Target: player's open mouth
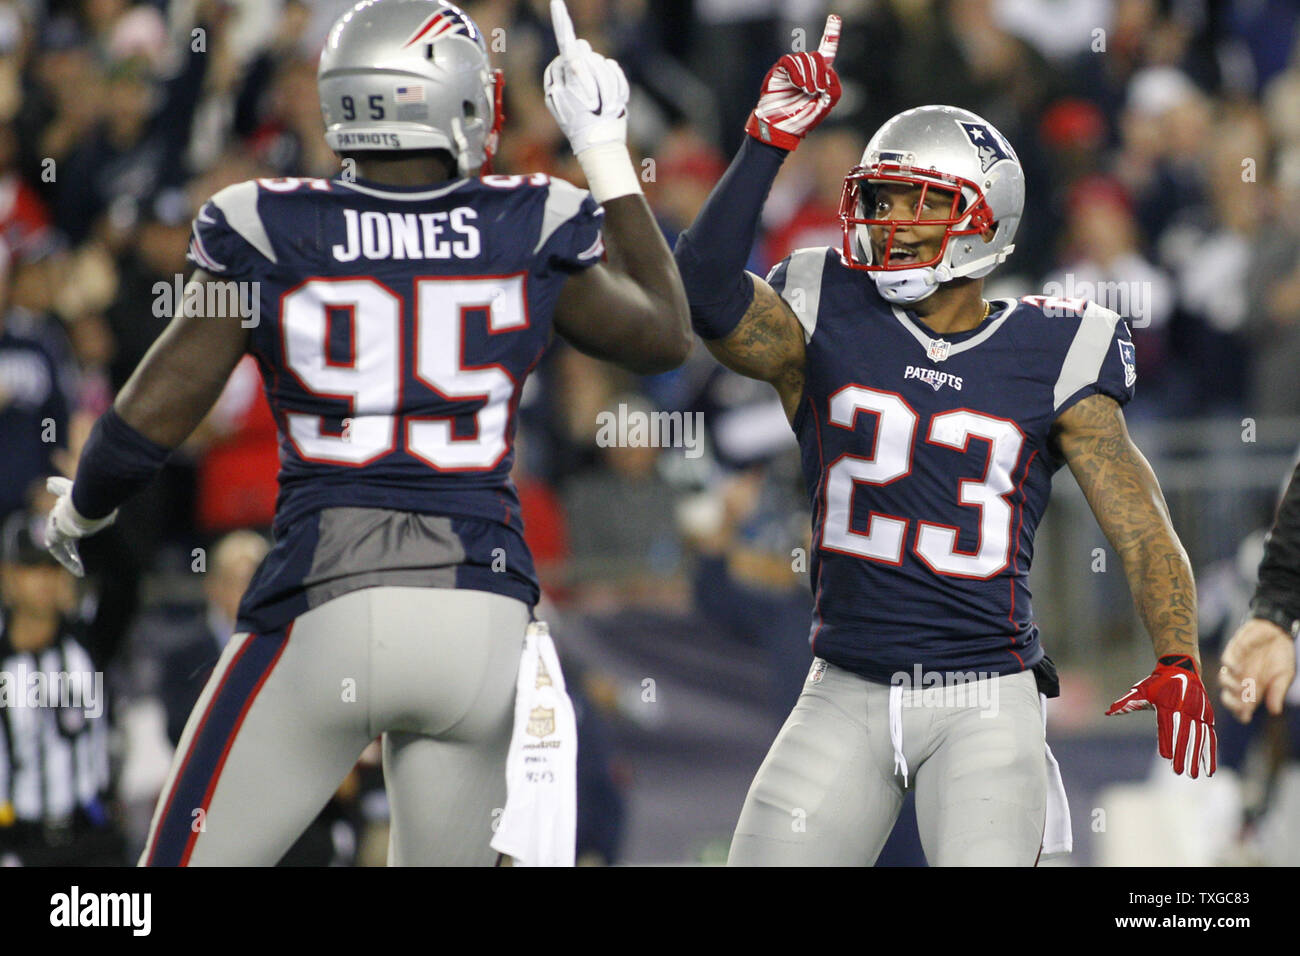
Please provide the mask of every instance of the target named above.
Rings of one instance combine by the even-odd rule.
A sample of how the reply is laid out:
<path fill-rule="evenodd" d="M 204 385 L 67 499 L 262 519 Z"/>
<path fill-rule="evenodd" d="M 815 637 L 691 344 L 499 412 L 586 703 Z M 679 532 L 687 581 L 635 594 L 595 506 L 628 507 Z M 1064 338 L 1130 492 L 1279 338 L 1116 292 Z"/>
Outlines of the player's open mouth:
<path fill-rule="evenodd" d="M 893 265 L 917 263 L 920 259 L 915 248 L 907 246 L 900 246 L 898 243 L 894 243 L 890 250 L 887 264 Z"/>

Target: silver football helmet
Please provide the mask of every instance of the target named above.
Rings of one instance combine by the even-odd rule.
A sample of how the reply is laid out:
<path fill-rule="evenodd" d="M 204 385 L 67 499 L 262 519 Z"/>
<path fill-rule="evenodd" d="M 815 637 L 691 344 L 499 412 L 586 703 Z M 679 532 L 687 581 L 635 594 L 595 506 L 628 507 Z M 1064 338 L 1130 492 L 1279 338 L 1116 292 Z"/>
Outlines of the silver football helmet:
<path fill-rule="evenodd" d="M 1024 204 L 1024 171 L 1013 148 L 996 128 L 973 112 L 951 106 L 935 105 L 912 108 L 886 121 L 870 140 L 860 163 L 845 179 L 840 209 L 843 232 L 842 258 L 846 265 L 869 272 L 882 296 L 892 302 L 904 304 L 923 300 L 942 283 L 960 277 L 983 278 L 1010 255 Z M 921 188 L 912 218 L 876 218 L 876 187 L 889 182 Z M 899 226 L 946 227 L 938 253 L 925 261 L 916 261 L 915 252 L 897 252 L 893 242 Z M 876 261 L 871 239 L 872 229 L 883 239 L 881 261 Z M 996 229 L 987 243 L 981 235 L 991 224 Z"/>
<path fill-rule="evenodd" d="M 502 74 L 491 69 L 486 45 L 478 27 L 462 10 L 444 0 L 363 0 L 338 19 L 330 30 L 318 66 L 318 87 L 329 146 L 336 151 L 446 149 L 455 156 L 461 176 L 490 164 L 503 117 L 501 108 Z"/>

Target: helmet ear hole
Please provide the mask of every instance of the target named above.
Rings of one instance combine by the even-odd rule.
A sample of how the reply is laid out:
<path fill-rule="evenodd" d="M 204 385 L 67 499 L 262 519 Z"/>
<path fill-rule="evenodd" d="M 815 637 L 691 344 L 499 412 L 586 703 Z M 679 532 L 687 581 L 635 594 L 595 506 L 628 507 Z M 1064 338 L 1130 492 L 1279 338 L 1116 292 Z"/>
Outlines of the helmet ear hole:
<path fill-rule="evenodd" d="M 477 114 L 477 111 L 474 103 L 468 100 L 463 100 L 462 105 L 463 116 L 466 118 L 476 118 Z"/>

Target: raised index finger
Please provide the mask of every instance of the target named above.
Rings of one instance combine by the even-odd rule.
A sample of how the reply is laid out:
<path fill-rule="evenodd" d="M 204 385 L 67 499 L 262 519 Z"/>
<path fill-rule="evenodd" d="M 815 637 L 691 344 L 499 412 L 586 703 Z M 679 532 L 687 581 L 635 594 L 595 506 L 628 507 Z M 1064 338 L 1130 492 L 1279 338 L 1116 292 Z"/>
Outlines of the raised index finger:
<path fill-rule="evenodd" d="M 841 29 L 841 18 L 837 15 L 831 14 L 827 18 L 823 34 L 819 44 L 818 51 L 823 57 L 828 66 L 832 63 L 837 51 Z"/>
<path fill-rule="evenodd" d="M 553 27 L 560 55 L 567 59 L 576 45 L 576 36 L 573 25 L 564 0 L 551 0 L 550 7 Z"/>

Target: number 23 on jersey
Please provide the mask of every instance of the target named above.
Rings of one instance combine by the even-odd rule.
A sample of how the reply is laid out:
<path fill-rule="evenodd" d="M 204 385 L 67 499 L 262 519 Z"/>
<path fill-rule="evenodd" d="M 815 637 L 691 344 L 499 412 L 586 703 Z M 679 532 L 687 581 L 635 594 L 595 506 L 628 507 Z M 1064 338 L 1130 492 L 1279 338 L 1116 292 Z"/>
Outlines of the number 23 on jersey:
<path fill-rule="evenodd" d="M 876 416 L 875 445 L 871 456 L 841 455 L 826 471 L 824 491 L 824 517 L 821 548 L 893 565 L 901 565 L 908 535 L 908 518 L 872 511 L 862 531 L 852 527 L 854 490 L 858 484 L 885 486 L 907 478 L 912 473 L 920 416 L 896 393 L 850 384 L 831 395 L 829 424 L 853 431 L 860 413 Z M 956 479 L 952 493 L 956 504 L 979 511 L 979 544 L 973 552 L 958 550 L 958 528 L 919 517 L 912 550 L 920 560 L 938 574 L 977 579 L 991 578 L 1006 567 L 1012 552 L 1011 532 L 1014 509 L 1009 500 L 1015 489 L 1011 478 L 1024 443 L 1024 434 L 1014 422 L 963 408 L 932 415 L 926 427 L 923 441 L 956 454 L 968 454 L 971 438 L 985 439 L 976 446 L 987 449 L 983 479 Z"/>

